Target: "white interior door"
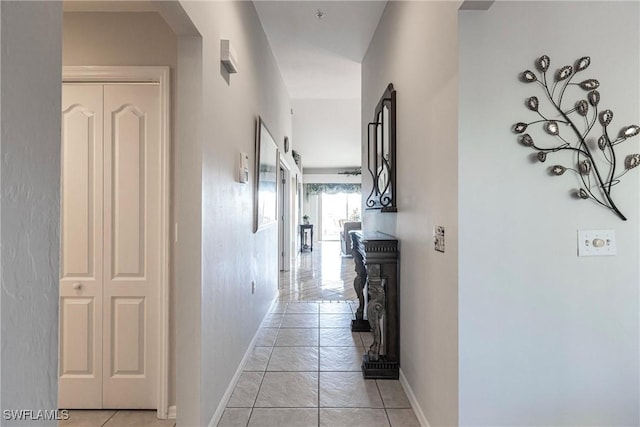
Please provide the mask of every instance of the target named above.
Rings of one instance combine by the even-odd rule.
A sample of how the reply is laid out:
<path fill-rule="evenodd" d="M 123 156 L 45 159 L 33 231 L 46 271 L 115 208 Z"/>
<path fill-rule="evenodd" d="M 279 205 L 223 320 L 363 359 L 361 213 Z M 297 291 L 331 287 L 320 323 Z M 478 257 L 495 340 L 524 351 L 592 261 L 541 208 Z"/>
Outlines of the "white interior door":
<path fill-rule="evenodd" d="M 158 86 L 151 84 L 65 84 L 63 90 L 63 110 L 68 115 L 90 101 L 76 97 L 78 93 L 100 97 L 90 102 L 92 107 L 100 105 L 102 115 L 100 123 L 101 133 L 89 124 L 83 125 L 80 119 L 63 121 L 63 223 L 62 227 L 63 259 L 84 259 L 86 250 L 79 244 L 64 244 L 68 241 L 82 243 L 83 227 L 74 225 L 75 217 L 82 219 L 88 215 L 82 211 L 76 214 L 66 212 L 78 205 L 91 205 L 101 222 L 93 221 L 92 242 L 100 242 L 99 254 L 91 262 L 100 273 L 91 295 L 83 282 L 78 290 L 74 275 L 70 280 L 64 268 L 61 283 L 61 373 L 60 406 L 66 408 L 155 408 L 157 404 L 157 387 L 159 332 L 158 318 L 161 262 L 160 239 L 162 233 L 160 221 L 161 201 L 160 100 Z M 100 159 L 93 162 L 100 163 L 100 191 L 75 193 L 89 184 L 77 183 L 91 156 L 77 150 L 85 134 L 93 133 L 100 144 Z M 68 374 L 72 361 L 90 358 L 85 353 L 91 355 L 92 368 L 89 382 Z M 87 307 L 83 311 L 75 305 L 91 302 L 97 307 L 91 311 Z M 91 389 L 92 398 L 86 397 Z M 78 128 L 72 132 L 72 125 Z"/>
<path fill-rule="evenodd" d="M 92 85 L 64 85 L 62 99 L 61 253 L 59 361 L 60 374 L 59 383 L 60 407 L 65 408 L 100 408 L 102 404 L 102 368 L 103 264 L 103 117 L 102 86 Z"/>
<path fill-rule="evenodd" d="M 105 86 L 104 96 L 105 124 L 105 175 L 104 310 L 103 406 L 109 408 L 156 408 L 157 362 L 159 336 L 158 313 L 160 255 L 160 182 L 160 115 L 159 86 L 153 85 L 118 84 Z"/>

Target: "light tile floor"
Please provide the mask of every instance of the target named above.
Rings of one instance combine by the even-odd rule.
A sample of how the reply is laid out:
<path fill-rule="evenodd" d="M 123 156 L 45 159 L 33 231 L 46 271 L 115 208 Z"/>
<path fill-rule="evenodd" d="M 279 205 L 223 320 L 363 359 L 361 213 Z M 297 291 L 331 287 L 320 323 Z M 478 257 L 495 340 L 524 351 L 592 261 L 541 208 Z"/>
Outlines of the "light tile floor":
<path fill-rule="evenodd" d="M 108 427 L 175 427 L 175 420 L 163 420 L 157 419 L 156 411 L 136 410 L 72 410 L 68 412 L 70 416 L 68 420 L 59 421 L 58 425 L 61 427 L 99 427 L 103 426 Z"/>
<path fill-rule="evenodd" d="M 355 276 L 353 260 L 340 255 L 339 242 L 322 242 L 313 246 L 315 251 L 302 253 L 291 270 L 280 274 L 280 296 L 267 316 L 258 335 L 255 346 L 217 427 L 295 427 L 316 426 L 331 427 L 380 426 L 403 427 L 420 426 L 399 381 L 391 380 L 363 380 L 360 368 L 362 356 L 372 341 L 371 333 L 354 333 L 348 328 L 357 305 L 353 282 Z M 60 427 L 122 427 L 126 426 L 147 427 L 175 427 L 175 420 L 157 420 L 155 411 L 86 411 L 72 410 L 69 420 L 59 422 Z"/>
<path fill-rule="evenodd" d="M 353 288 L 353 281 L 356 275 L 352 258 L 341 256 L 340 242 L 315 242 L 313 252 L 306 251 L 298 256 L 295 263 L 291 266 L 291 270 L 280 274 L 280 289 L 279 300 L 284 303 L 290 301 L 335 301 L 356 300 L 357 296 Z"/>
<path fill-rule="evenodd" d="M 371 333 L 351 333 L 350 323 L 357 306 L 355 293 L 353 289 L 354 267 L 352 259 L 341 257 L 338 243 L 322 242 L 314 246 L 314 252 L 301 254 L 290 272 L 282 272 L 280 279 L 280 296 L 265 319 L 257 338 L 256 344 L 217 427 L 304 427 L 308 426 L 347 427 L 363 426 L 410 427 L 420 425 L 398 380 L 364 380 L 361 371 L 362 356 L 372 341 Z"/>

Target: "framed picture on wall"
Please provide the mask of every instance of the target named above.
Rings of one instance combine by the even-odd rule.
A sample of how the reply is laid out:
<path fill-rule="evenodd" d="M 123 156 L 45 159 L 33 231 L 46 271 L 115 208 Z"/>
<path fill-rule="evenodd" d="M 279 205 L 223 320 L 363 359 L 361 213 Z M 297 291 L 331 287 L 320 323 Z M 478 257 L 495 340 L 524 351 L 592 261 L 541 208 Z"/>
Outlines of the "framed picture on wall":
<path fill-rule="evenodd" d="M 261 117 L 258 117 L 256 128 L 256 142 L 254 200 L 255 219 L 254 232 L 257 232 L 277 222 L 277 196 L 278 156 L 278 149 L 275 141 L 266 126 Z"/>

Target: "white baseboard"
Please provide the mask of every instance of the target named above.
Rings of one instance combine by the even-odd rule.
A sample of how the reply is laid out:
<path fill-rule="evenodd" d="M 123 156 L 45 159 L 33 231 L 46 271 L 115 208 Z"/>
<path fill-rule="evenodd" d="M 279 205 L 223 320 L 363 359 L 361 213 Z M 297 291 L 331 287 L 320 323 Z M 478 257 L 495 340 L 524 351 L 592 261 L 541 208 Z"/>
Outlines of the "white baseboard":
<path fill-rule="evenodd" d="M 168 407 L 168 413 L 167 418 L 170 419 L 176 419 L 177 413 L 177 409 L 175 405 Z"/>
<path fill-rule="evenodd" d="M 404 374 L 401 368 L 399 374 L 399 379 L 402 386 L 408 398 L 412 408 L 419 422 L 422 427 L 431 427 L 422 409 L 419 404 L 415 395 Z"/>
<path fill-rule="evenodd" d="M 268 311 L 267 312 L 249 345 L 232 379 L 221 400 L 208 425 L 208 427 L 216 427 L 222 417 L 224 410 L 243 371 L 244 366 L 251 355 L 253 349 L 256 341 L 266 317 L 270 312 L 277 299 L 278 294 L 276 293 Z"/>

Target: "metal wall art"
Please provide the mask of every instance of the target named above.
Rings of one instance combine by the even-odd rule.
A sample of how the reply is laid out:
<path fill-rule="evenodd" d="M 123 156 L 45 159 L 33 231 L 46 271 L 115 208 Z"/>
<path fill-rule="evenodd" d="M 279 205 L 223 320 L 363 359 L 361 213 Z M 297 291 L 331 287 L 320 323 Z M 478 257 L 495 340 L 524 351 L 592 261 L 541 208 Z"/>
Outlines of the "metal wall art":
<path fill-rule="evenodd" d="M 543 111 L 541 102 L 535 95 L 525 99 L 525 106 L 540 118 L 534 121 L 516 123 L 513 128 L 514 133 L 521 134 L 519 139 L 520 143 L 537 151 L 537 160 L 544 163 L 550 154 L 562 151 L 571 151 L 575 156 L 575 164 L 570 167 L 555 164 L 549 168 L 550 175 L 559 176 L 570 170 L 578 176 L 581 184 L 575 195 L 581 199 L 589 199 L 602 206 L 612 210 L 621 220 L 627 220 L 612 200 L 612 188 L 619 183 L 622 176 L 640 164 L 640 154 L 627 155 L 622 166 L 616 151 L 617 145 L 640 133 L 640 127 L 636 125 L 625 126 L 615 135 L 610 135 L 610 127 L 613 117 L 612 110 L 598 108 L 600 102 L 599 81 L 593 78 L 586 78 L 578 83 L 573 81 L 575 76 L 589 67 L 591 60 L 586 56 L 578 59 L 575 64 L 562 66 L 552 76 L 548 76 L 551 60 L 546 54 L 535 60 L 537 72 L 526 70 L 519 76 L 524 83 L 537 83 L 542 89 L 544 96 L 551 105 Z M 541 144 L 535 141 L 529 133 L 525 133 L 528 127 L 535 124 L 541 124 L 543 130 L 556 144 Z M 584 98 L 580 97 L 573 105 L 567 106 L 566 94 L 569 87 L 581 89 L 586 93 Z M 591 134 L 597 124 L 601 125 Z"/>
<path fill-rule="evenodd" d="M 375 108 L 374 121 L 368 124 L 367 166 L 372 178 L 372 190 L 366 200 L 366 209 L 379 209 L 383 212 L 396 212 L 396 171 L 395 167 L 396 161 L 396 92 L 390 83 Z"/>

